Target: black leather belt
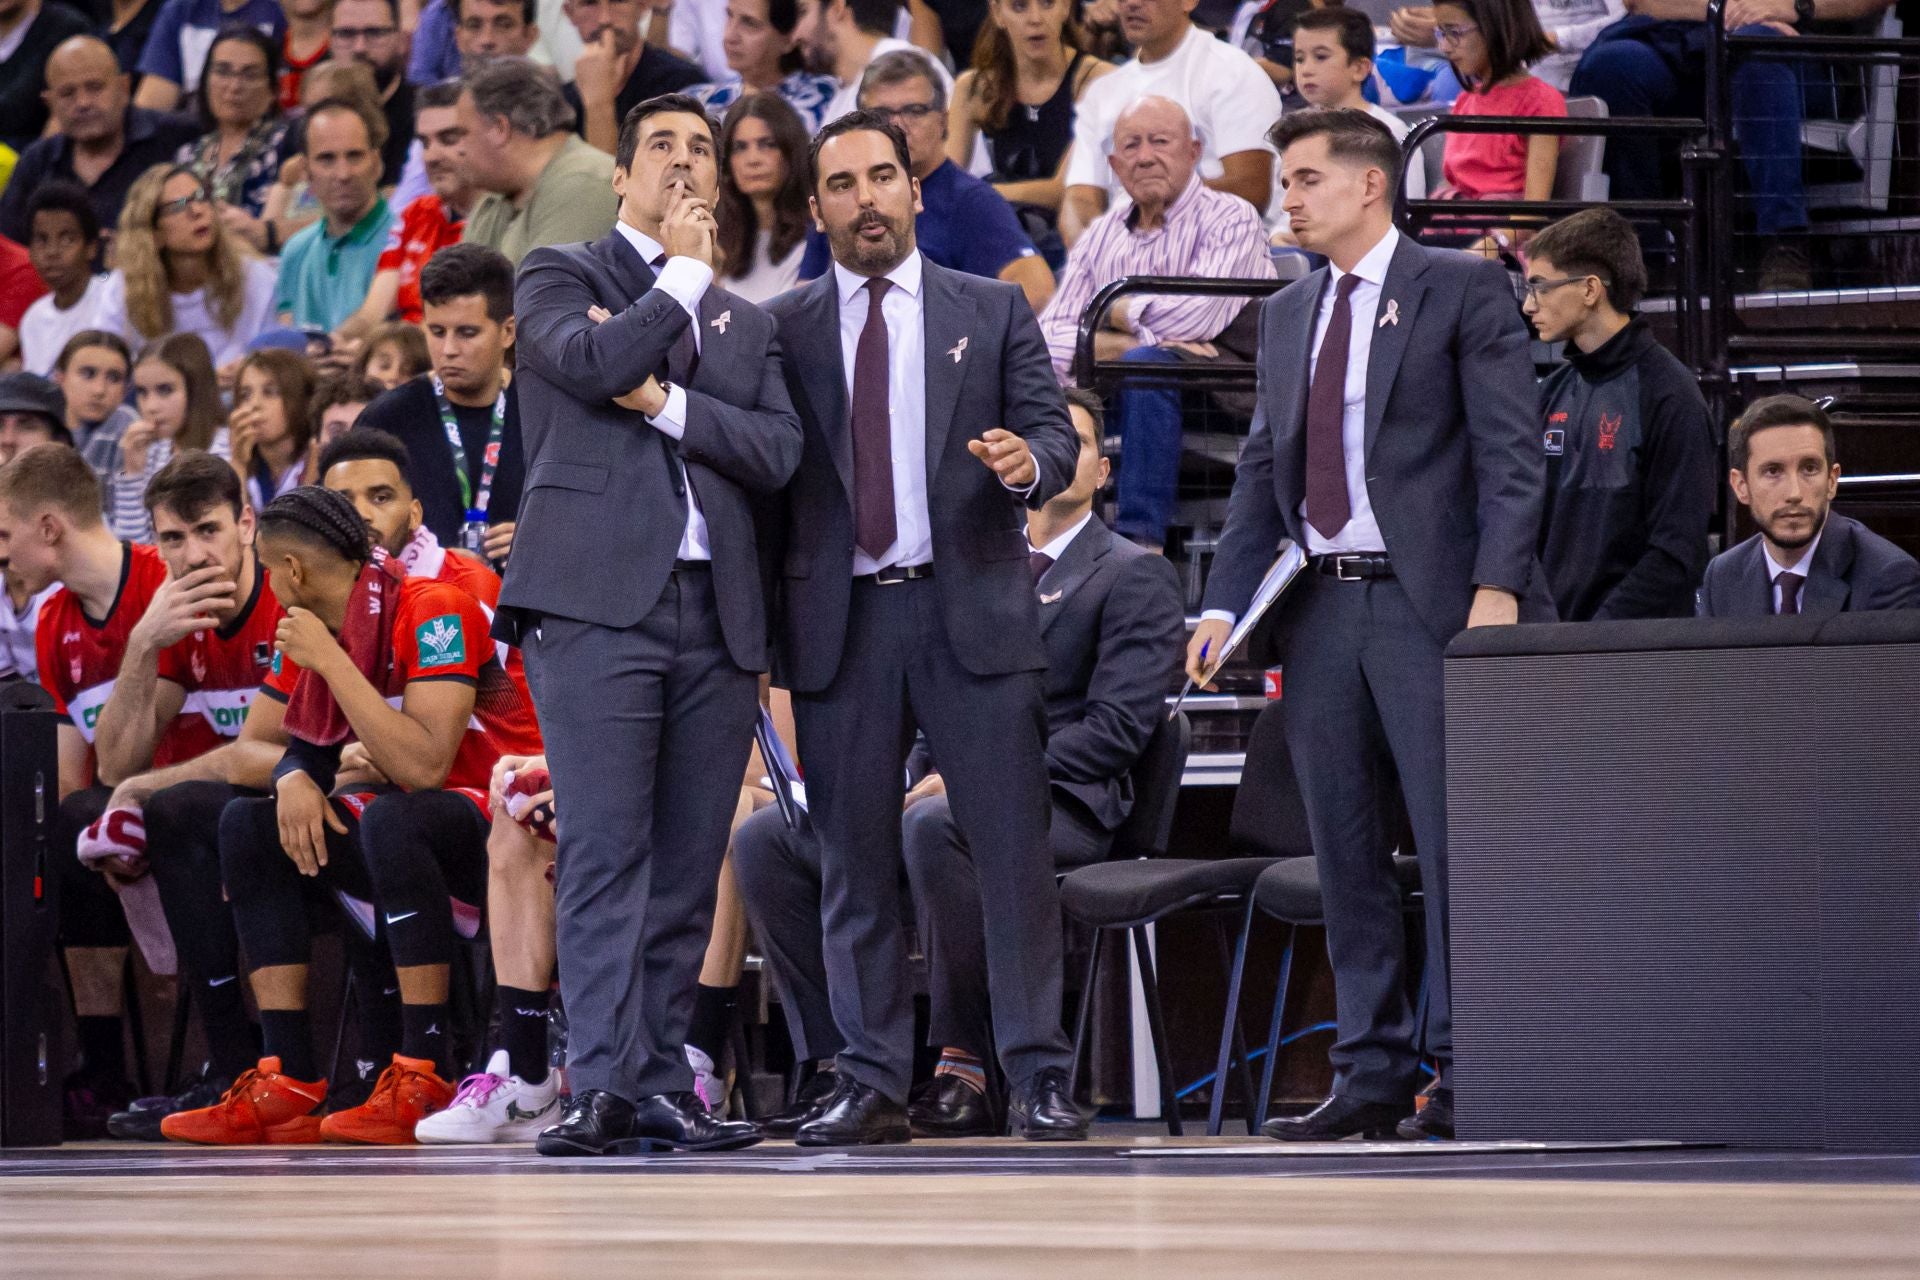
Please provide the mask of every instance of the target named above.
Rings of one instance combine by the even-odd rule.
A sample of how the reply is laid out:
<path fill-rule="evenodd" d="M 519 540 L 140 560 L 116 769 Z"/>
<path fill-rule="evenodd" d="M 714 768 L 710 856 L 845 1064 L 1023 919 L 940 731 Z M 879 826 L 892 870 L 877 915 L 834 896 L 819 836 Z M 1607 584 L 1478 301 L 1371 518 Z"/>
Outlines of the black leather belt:
<path fill-rule="evenodd" d="M 704 571 L 711 571 L 712 565 L 711 560 L 705 559 L 694 560 L 676 559 L 673 566 L 673 572 Z"/>
<path fill-rule="evenodd" d="M 904 582 L 931 578 L 934 574 L 934 566 L 930 563 L 914 565 L 886 567 L 873 574 L 856 576 L 854 581 L 870 583 L 876 585 L 893 585 Z"/>
<path fill-rule="evenodd" d="M 1317 573 L 1344 581 L 1360 581 L 1395 577 L 1391 559 L 1385 553 L 1355 553 L 1351 554 L 1328 554 L 1312 556 L 1310 565 Z"/>

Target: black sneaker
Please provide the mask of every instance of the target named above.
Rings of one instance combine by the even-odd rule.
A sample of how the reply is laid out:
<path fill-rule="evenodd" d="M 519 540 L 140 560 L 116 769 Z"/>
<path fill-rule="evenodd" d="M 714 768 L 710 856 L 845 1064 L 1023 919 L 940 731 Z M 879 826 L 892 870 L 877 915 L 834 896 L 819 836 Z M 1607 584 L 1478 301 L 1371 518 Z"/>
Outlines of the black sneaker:
<path fill-rule="evenodd" d="M 326 1114 L 360 1107 L 369 1100 L 385 1065 L 362 1059 L 353 1059 L 330 1089 L 323 1110 Z"/>
<path fill-rule="evenodd" d="M 107 1136 L 110 1117 L 128 1106 L 134 1089 L 129 1082 L 109 1076 L 97 1075 L 83 1069 L 67 1076 L 64 1082 L 63 1135 L 68 1140 L 96 1140 Z"/>
<path fill-rule="evenodd" d="M 165 1140 L 160 1127 L 164 1118 L 179 1111 L 198 1109 L 211 1106 L 220 1100 L 233 1084 L 231 1078 L 213 1076 L 209 1062 L 181 1093 L 171 1096 L 160 1095 L 136 1099 L 126 1109 L 110 1116 L 106 1125 L 107 1133 L 113 1138 L 132 1141 L 160 1142 Z"/>

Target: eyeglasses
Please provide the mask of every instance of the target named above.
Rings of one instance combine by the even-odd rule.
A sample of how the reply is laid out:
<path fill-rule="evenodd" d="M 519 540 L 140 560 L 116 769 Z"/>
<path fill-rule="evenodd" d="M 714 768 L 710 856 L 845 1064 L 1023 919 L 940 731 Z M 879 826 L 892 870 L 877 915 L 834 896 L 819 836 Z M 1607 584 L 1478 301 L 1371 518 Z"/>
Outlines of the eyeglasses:
<path fill-rule="evenodd" d="M 1588 274 L 1568 276 L 1556 279 L 1530 279 L 1525 282 L 1523 288 L 1526 296 L 1537 303 L 1541 300 L 1542 295 L 1560 287 L 1598 277 Z"/>
<path fill-rule="evenodd" d="M 264 84 L 268 78 L 267 68 L 256 66 L 236 66 L 232 64 L 218 62 L 211 65 L 208 70 L 208 77 L 237 82 L 244 85 L 255 85 Z"/>
<path fill-rule="evenodd" d="M 331 42 L 335 45 L 362 42 L 374 42 L 397 34 L 398 27 L 386 26 L 387 27 L 335 28 L 331 30 Z"/>
<path fill-rule="evenodd" d="M 165 201 L 158 205 L 156 212 L 156 220 L 177 213 L 184 212 L 195 206 L 207 205 L 211 204 L 211 197 L 205 190 L 200 190 L 173 200 Z"/>
<path fill-rule="evenodd" d="M 1446 26 L 1436 26 L 1434 30 L 1437 41 L 1442 43 L 1457 44 L 1463 41 L 1470 35 L 1477 32 L 1481 29 L 1474 25 L 1448 25 Z"/>
<path fill-rule="evenodd" d="M 882 117 L 896 124 L 922 120 L 937 113 L 938 109 L 931 103 L 915 103 L 893 108 L 867 108 L 871 113 Z"/>

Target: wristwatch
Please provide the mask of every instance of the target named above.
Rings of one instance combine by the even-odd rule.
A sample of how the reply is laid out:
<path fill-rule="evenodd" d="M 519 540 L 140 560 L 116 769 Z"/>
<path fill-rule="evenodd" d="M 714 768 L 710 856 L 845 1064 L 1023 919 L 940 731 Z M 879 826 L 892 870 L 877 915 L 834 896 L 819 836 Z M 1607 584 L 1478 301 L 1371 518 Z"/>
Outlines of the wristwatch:
<path fill-rule="evenodd" d="M 1815 5 L 1814 0 L 1794 0 L 1795 27 L 1803 27 L 1815 19 Z"/>

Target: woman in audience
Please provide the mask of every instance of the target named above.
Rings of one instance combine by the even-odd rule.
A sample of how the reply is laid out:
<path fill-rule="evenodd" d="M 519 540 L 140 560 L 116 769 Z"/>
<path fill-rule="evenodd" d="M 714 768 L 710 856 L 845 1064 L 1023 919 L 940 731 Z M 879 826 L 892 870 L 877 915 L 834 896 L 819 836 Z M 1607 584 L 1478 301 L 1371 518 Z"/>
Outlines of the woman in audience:
<path fill-rule="evenodd" d="M 241 362 L 236 378 L 233 410 L 229 418 L 232 463 L 247 488 L 252 508 L 258 512 L 276 497 L 308 482 L 308 447 L 312 424 L 308 406 L 315 385 L 308 361 L 288 350 L 270 348 L 251 353 Z"/>
<path fill-rule="evenodd" d="M 177 165 L 154 167 L 133 183 L 121 212 L 115 244 L 116 262 L 101 299 L 98 327 L 144 345 L 175 333 L 195 333 L 206 342 L 217 367 L 242 358 L 249 342 L 272 323 L 276 277 L 275 268 L 255 255 L 219 221 L 208 187 L 190 167 Z"/>
<path fill-rule="evenodd" d="M 151 542 L 154 534 L 144 496 L 150 480 L 179 452 L 191 449 L 206 450 L 224 458 L 231 456 L 224 407 L 207 344 L 193 334 L 175 334 L 143 349 L 133 371 L 135 405 L 139 416 L 121 435 L 119 465 L 104 478 L 106 518 L 110 529 L 124 541 Z"/>
<path fill-rule="evenodd" d="M 178 158 L 209 186 L 222 221 L 258 252 L 277 254 L 285 228 L 261 219 L 265 203 L 287 156 L 290 120 L 279 108 L 277 88 L 281 70 L 278 44 L 250 24 L 234 23 L 222 28 L 208 52 L 201 81 L 199 113 L 204 135 L 183 147 Z"/>
<path fill-rule="evenodd" d="M 735 102 L 725 116 L 719 148 L 726 161 L 721 172 L 717 204 L 718 244 L 723 260 L 723 284 L 727 289 L 759 304 L 795 286 L 804 252 L 808 222 L 807 162 L 808 136 L 800 117 L 781 99 L 770 93 L 754 93 Z"/>
<path fill-rule="evenodd" d="M 64 345 L 56 359 L 50 380 L 60 388 L 66 406 L 65 425 L 74 445 L 98 475 L 113 469 L 121 436 L 135 416 L 123 406 L 132 357 L 126 342 L 116 334 L 92 328 L 75 333 Z"/>
<path fill-rule="evenodd" d="M 351 371 L 355 377 L 375 384 L 383 390 L 390 390 L 428 370 L 431 364 L 424 335 L 419 326 L 393 320 L 369 331 Z"/>
<path fill-rule="evenodd" d="M 977 134 L 984 133 L 992 163 L 991 181 L 1008 202 L 1044 210 L 1051 224 L 1062 199 L 1066 155 L 1073 136 L 1075 106 L 1089 84 L 1114 68 L 1084 51 L 1072 0 L 992 0 L 988 19 L 973 50 L 972 66 L 956 80 L 949 110 L 948 157 L 963 169 L 970 166 Z"/>
<path fill-rule="evenodd" d="M 734 77 L 722 83 L 694 87 L 690 92 L 712 111 L 720 112 L 748 94 L 769 93 L 777 95 L 798 113 L 809 136 L 822 125 L 824 112 L 839 87 L 833 77 L 805 71 L 795 35 L 800 15 L 798 0 L 727 0 L 723 44 L 724 54 Z"/>
<path fill-rule="evenodd" d="M 1530 0 L 1450 0 L 1433 6 L 1435 37 L 1465 88 L 1451 108 L 1461 116 L 1566 117 L 1566 102 L 1560 91 L 1531 74 L 1529 66 L 1552 50 Z M 1443 167 L 1444 185 L 1436 194 L 1445 198 L 1546 200 L 1552 196 L 1561 141 L 1558 136 L 1448 133 L 1446 137 Z M 1471 247 L 1487 256 L 1513 258 L 1526 233 L 1502 228 L 1480 237 Z"/>

